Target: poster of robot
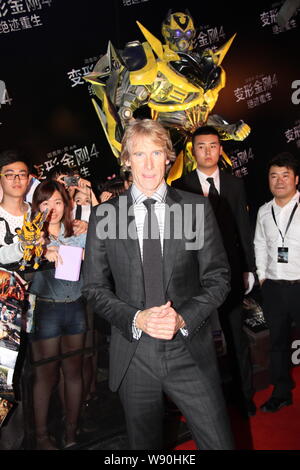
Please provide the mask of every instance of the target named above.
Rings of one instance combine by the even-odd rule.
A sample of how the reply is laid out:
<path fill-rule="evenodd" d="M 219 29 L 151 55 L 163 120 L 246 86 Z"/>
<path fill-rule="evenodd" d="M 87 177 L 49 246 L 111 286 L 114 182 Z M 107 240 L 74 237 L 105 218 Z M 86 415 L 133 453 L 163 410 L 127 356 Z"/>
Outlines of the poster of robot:
<path fill-rule="evenodd" d="M 20 340 L 22 321 L 22 307 L 25 297 L 24 290 L 20 284 L 10 272 L 4 270 L 0 270 L 0 397 L 11 397 L 13 393 L 13 375 L 20 345 Z"/>

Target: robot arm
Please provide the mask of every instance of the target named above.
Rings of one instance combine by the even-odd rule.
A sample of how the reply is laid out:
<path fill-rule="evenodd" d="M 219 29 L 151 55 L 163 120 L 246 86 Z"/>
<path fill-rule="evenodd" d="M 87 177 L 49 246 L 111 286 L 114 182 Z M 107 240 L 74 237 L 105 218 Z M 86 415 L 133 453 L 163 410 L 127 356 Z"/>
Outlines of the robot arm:
<path fill-rule="evenodd" d="M 143 74 L 148 67 L 148 53 L 144 50 L 144 46 L 138 41 L 133 41 L 126 45 L 124 51 L 116 51 L 110 41 L 107 52 L 97 63 L 92 73 L 84 77 L 87 82 L 91 83 L 94 94 L 92 101 L 108 141 L 111 147 L 113 153 L 118 159 L 121 149 L 121 142 L 124 131 L 129 121 L 133 118 L 133 114 L 135 110 L 147 103 L 149 94 L 146 86 L 137 79 L 137 83 L 131 83 L 131 75 L 139 78 L 140 72 Z"/>
<path fill-rule="evenodd" d="M 220 135 L 221 140 L 230 140 L 241 141 L 245 139 L 249 135 L 251 130 L 250 126 L 246 124 L 242 119 L 237 122 L 232 124 L 227 123 L 221 116 L 215 114 L 208 117 L 207 124 L 215 127 L 218 131 Z"/>

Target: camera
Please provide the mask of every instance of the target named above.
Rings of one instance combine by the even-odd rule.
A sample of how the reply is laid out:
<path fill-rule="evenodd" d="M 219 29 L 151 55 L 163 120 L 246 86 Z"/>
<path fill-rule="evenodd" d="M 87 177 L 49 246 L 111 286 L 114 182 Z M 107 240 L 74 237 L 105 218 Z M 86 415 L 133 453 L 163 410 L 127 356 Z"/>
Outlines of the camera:
<path fill-rule="evenodd" d="M 80 178 L 77 176 L 66 176 L 63 178 L 65 183 L 67 187 L 74 186 L 78 186 L 78 183 Z"/>

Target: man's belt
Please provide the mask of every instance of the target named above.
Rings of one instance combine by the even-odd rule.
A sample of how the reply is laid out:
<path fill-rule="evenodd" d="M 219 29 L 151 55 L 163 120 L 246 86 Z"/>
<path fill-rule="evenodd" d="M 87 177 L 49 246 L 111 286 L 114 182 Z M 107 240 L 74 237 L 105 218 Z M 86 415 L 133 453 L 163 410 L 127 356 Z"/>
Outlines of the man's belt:
<path fill-rule="evenodd" d="M 300 279 L 294 280 L 278 280 L 270 279 L 272 282 L 277 283 L 283 285 L 288 285 L 286 286 L 291 285 L 300 284 Z"/>

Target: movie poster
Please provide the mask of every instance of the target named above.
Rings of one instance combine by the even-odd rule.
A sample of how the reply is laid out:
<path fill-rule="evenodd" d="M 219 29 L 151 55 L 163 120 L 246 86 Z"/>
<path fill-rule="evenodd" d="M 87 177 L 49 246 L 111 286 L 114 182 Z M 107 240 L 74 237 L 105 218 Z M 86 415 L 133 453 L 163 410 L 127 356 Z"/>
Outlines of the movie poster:
<path fill-rule="evenodd" d="M 22 314 L 25 296 L 25 292 L 23 287 L 14 274 L 2 269 L 0 271 L 0 396 L 9 400 L 14 400 L 13 387 L 13 375 L 20 345 L 20 337 L 22 322 Z"/>
<path fill-rule="evenodd" d="M 7 417 L 10 411 L 13 407 L 13 404 L 7 400 L 3 398 L 0 397 L 0 427 L 4 424 L 5 420 Z"/>

